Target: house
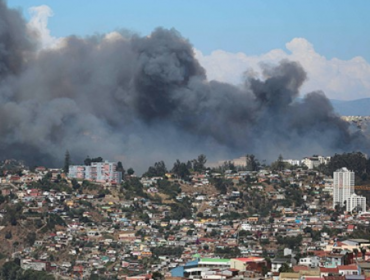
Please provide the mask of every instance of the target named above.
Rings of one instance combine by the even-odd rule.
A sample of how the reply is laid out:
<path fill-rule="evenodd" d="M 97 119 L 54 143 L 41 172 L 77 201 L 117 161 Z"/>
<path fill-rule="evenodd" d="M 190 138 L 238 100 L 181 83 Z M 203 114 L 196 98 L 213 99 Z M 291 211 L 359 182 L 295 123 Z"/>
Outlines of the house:
<path fill-rule="evenodd" d="M 127 277 L 126 280 L 147 280 L 152 279 L 152 276 L 148 274 L 144 275 L 142 275 Z"/>
<path fill-rule="evenodd" d="M 320 276 L 323 277 L 338 275 L 338 268 L 336 267 L 330 268 L 324 267 L 320 267 Z"/>
<path fill-rule="evenodd" d="M 345 280 L 364 280 L 369 278 L 364 275 L 345 275 L 344 278 L 345 276 Z"/>
<path fill-rule="evenodd" d="M 361 273 L 360 267 L 354 264 L 350 264 L 352 265 L 346 265 L 338 266 L 338 273 L 341 275 L 360 275 Z"/>
<path fill-rule="evenodd" d="M 6 196 L 11 194 L 12 190 L 11 187 L 8 187 L 1 189 L 1 192 L 2 196 Z"/>
<path fill-rule="evenodd" d="M 309 279 L 314 280 L 318 280 L 323 277 L 320 277 L 320 270 L 318 269 L 308 269 L 310 270 L 306 270 L 300 271 L 300 276 L 301 274 L 300 280 L 307 280 Z"/>
<path fill-rule="evenodd" d="M 174 268 L 171 270 L 170 271 L 172 277 L 184 277 L 185 271 L 185 270 L 190 271 L 188 270 L 194 268 L 198 267 L 198 260 L 194 260 L 192 261 L 191 261 L 182 266 L 177 266 L 179 267 Z"/>
<path fill-rule="evenodd" d="M 345 254 L 335 253 L 330 253 L 332 254 L 328 254 L 325 258 L 324 266 L 330 268 L 334 268 L 345 264 Z"/>
<path fill-rule="evenodd" d="M 35 171 L 38 172 L 45 172 L 47 170 L 46 167 L 42 166 L 39 166 L 35 168 Z"/>
<path fill-rule="evenodd" d="M 250 217 L 247 219 L 249 223 L 254 223 L 258 222 L 259 218 L 258 216 L 254 216 Z"/>
<path fill-rule="evenodd" d="M 74 274 L 81 277 L 83 276 L 83 273 L 84 269 L 82 265 L 75 265 L 77 266 L 73 266 L 73 274 Z"/>
<path fill-rule="evenodd" d="M 292 265 L 290 259 L 286 258 L 276 258 L 271 261 L 271 272 L 279 272 L 279 270 L 283 265 L 284 264 L 288 264 L 290 268 Z"/>
<path fill-rule="evenodd" d="M 307 256 L 309 257 L 301 258 L 299 260 L 299 265 L 302 265 L 313 268 L 316 267 L 318 267 L 320 264 L 320 258 L 316 256 Z"/>
<path fill-rule="evenodd" d="M 300 274 L 298 273 L 292 272 L 288 272 L 290 273 L 280 273 L 279 278 L 279 280 L 299 280 L 300 278 Z"/>
<path fill-rule="evenodd" d="M 127 231 L 125 232 L 121 232 L 119 235 L 119 239 L 122 241 L 130 242 L 135 240 L 136 239 L 135 234 L 135 232 L 133 231 Z"/>
<path fill-rule="evenodd" d="M 368 262 L 359 262 L 358 265 L 361 272 L 361 274 L 365 274 L 369 275 L 370 273 L 370 263 Z"/>
<path fill-rule="evenodd" d="M 267 265 L 267 263 L 264 258 L 256 257 L 249 257 L 245 258 L 239 258 L 231 259 L 230 262 L 230 268 L 239 270 L 240 271 L 255 271 L 262 272 L 262 268 Z"/>
<path fill-rule="evenodd" d="M 50 262 L 38 260 L 22 259 L 21 262 L 21 268 L 25 270 L 30 269 L 38 271 L 49 271 L 51 270 L 50 266 Z"/>
<path fill-rule="evenodd" d="M 352 233 L 354 231 L 355 227 L 355 225 L 351 224 L 347 226 L 347 231 L 348 233 Z"/>
<path fill-rule="evenodd" d="M 198 266 L 201 267 L 217 268 L 221 269 L 225 269 L 230 268 L 230 259 L 225 259 L 207 258 L 201 258 L 198 263 Z"/>

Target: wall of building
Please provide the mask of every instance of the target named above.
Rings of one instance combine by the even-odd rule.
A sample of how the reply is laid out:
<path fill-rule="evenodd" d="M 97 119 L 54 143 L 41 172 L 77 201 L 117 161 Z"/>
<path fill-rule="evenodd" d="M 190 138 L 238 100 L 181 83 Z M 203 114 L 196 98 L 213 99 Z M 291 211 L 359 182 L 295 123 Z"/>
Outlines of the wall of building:
<path fill-rule="evenodd" d="M 334 172 L 333 177 L 334 177 L 333 188 L 333 209 L 338 203 L 341 208 L 345 205 L 345 201 L 354 193 L 354 188 L 355 176 L 354 172 L 348 170 L 348 169 L 344 167 Z"/>
<path fill-rule="evenodd" d="M 122 173 L 117 171 L 117 164 L 112 162 L 104 161 L 106 162 L 95 162 L 91 163 L 91 166 L 79 165 L 70 165 L 69 170 L 68 177 L 72 179 L 73 178 L 83 180 L 87 180 L 99 182 L 104 183 L 104 182 L 115 183 L 121 183 L 122 179 Z"/>

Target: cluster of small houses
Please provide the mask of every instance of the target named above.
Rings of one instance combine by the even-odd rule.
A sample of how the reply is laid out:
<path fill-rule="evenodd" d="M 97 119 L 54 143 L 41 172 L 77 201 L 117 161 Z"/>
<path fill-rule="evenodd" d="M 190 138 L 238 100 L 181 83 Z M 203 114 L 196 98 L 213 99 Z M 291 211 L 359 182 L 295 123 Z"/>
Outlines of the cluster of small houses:
<path fill-rule="evenodd" d="M 254 215 L 238 220 L 224 220 L 222 216 L 233 211 L 238 211 L 240 192 L 235 189 L 224 195 L 196 193 L 197 187 L 209 185 L 209 174 L 197 174 L 190 183 L 194 188 L 195 192 L 191 194 L 180 193 L 176 199 L 181 200 L 187 195 L 193 204 L 193 219 L 170 220 L 164 219 L 171 210 L 170 206 L 153 202 L 148 199 L 138 198 L 131 200 L 121 200 L 109 195 L 102 197 L 95 195 L 38 190 L 27 187 L 27 183 L 41 179 L 48 171 L 41 166 L 33 173 L 25 171 L 19 176 L 10 175 L 2 178 L 1 191 L 3 195 L 15 194 L 11 203 L 24 202 L 24 213 L 28 219 L 37 219 L 37 213 L 42 214 L 46 211 L 52 214 L 58 214 L 66 224 L 64 228 L 45 235 L 38 234 L 35 242 L 30 248 L 20 243 L 11 258 L 20 258 L 22 268 L 49 271 L 61 276 L 78 278 L 86 277 L 100 270 L 107 276 L 117 276 L 122 279 L 133 280 L 144 280 L 151 279 L 151 273 L 158 271 L 167 278 L 206 279 L 223 279 L 268 278 L 276 280 L 339 280 L 346 279 L 363 280 L 370 271 L 370 252 L 361 253 L 361 249 L 370 246 L 370 241 L 361 239 L 345 239 L 360 226 L 369 225 L 370 213 L 360 213 L 356 215 L 340 215 L 336 221 L 332 221 L 331 216 L 320 210 L 320 195 L 326 193 L 330 194 L 332 189 L 332 180 L 328 178 L 322 182 L 305 183 L 299 179 L 306 176 L 308 171 L 303 170 L 297 171 L 284 170 L 279 174 L 272 174 L 268 171 L 213 174 L 213 176 L 224 176 L 236 183 L 245 176 L 255 176 L 258 183 L 252 187 L 257 191 L 265 192 L 264 181 L 277 182 L 283 179 L 304 189 L 315 189 L 314 197 L 304 197 L 309 209 L 280 207 L 275 210 L 281 213 L 278 217 L 261 217 Z M 277 236 L 292 237 L 302 235 L 300 251 L 305 257 L 297 258 L 296 253 L 288 249 L 284 250 L 284 255 L 278 257 Z M 87 201 L 107 222 L 84 222 L 81 218 L 71 217 L 65 212 L 66 205 L 70 209 L 86 209 L 81 217 L 89 219 L 94 215 L 86 206 Z M 152 249 L 157 247 L 174 248 L 180 247 L 184 249 L 181 256 L 163 255 L 155 256 L 158 260 L 148 268 L 143 260 L 154 258 Z M 315 231 L 320 231 L 325 227 L 342 231 L 334 238 L 323 232 L 319 241 L 313 240 L 309 233 L 303 230 L 308 227 Z M 155 185 L 160 178 L 141 178 L 142 183 L 148 193 L 159 192 Z M 232 249 L 237 247 L 241 254 L 236 258 L 226 259 L 216 253 L 217 249 Z M 129 211 L 134 205 L 139 206 L 150 219 L 146 222 L 136 215 L 128 215 Z M 272 199 L 285 199 L 284 190 L 278 188 L 274 191 L 266 194 Z M 58 170 L 52 170 L 52 178 L 64 175 Z M 197 215 L 197 208 L 206 205 L 202 216 Z M 280 272 L 282 266 L 290 267 L 291 272 Z M 355 248 L 360 252 L 357 256 L 353 253 Z M 248 232 L 248 235 L 239 235 L 241 231 Z M 38 252 L 37 259 L 31 258 Z M 336 239 L 347 240 L 341 242 Z"/>

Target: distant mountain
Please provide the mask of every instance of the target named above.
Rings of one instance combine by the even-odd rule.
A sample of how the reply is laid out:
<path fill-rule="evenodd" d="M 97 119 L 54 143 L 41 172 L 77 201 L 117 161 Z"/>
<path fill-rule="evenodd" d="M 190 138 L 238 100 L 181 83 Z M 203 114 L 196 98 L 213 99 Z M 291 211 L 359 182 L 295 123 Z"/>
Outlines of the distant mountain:
<path fill-rule="evenodd" d="M 364 98 L 362 99 L 352 100 L 348 101 L 338 100 L 330 100 L 333 106 L 335 111 L 339 114 L 343 116 L 370 116 L 370 98 Z"/>

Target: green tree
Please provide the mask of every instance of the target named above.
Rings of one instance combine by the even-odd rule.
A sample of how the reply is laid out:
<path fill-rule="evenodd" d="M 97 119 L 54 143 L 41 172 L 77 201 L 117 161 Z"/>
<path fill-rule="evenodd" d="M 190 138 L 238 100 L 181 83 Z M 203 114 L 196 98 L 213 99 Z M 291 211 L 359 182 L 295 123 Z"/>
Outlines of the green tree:
<path fill-rule="evenodd" d="M 1 280 L 13 280 L 20 279 L 22 272 L 22 271 L 19 265 L 18 266 L 15 262 L 9 261 L 10 262 L 6 262 L 1 268 L 0 277 L 1 275 Z"/>
<path fill-rule="evenodd" d="M 84 161 L 84 165 L 89 166 L 91 165 L 91 160 L 89 156 L 87 156 L 87 157 Z"/>
<path fill-rule="evenodd" d="M 135 173 L 134 169 L 130 167 L 127 171 L 127 174 L 131 176 L 132 175 Z"/>
<path fill-rule="evenodd" d="M 148 177 L 160 177 L 164 176 L 167 172 L 167 169 L 165 163 L 162 161 L 158 162 L 157 161 L 154 165 L 149 167 L 147 172 L 143 174 L 143 176 Z"/>
<path fill-rule="evenodd" d="M 291 166 L 287 163 L 283 161 L 283 156 L 280 154 L 277 160 L 271 164 L 271 169 L 274 171 L 281 171 L 285 169 L 286 168 L 290 168 Z"/>
<path fill-rule="evenodd" d="M 215 178 L 211 180 L 211 181 L 217 190 L 222 194 L 226 194 L 229 186 L 230 187 L 234 185 L 233 184 L 232 181 L 227 179 L 221 178 Z"/>
<path fill-rule="evenodd" d="M 248 155 L 246 155 L 246 170 L 249 171 L 256 171 L 258 170 L 258 166 L 259 164 L 254 155 L 252 154 Z"/>
<path fill-rule="evenodd" d="M 116 171 L 121 172 L 122 172 L 122 176 L 124 176 L 125 172 L 125 169 L 124 169 L 121 161 L 118 161 Z"/>
<path fill-rule="evenodd" d="M 21 280 L 35 280 L 33 279 L 41 280 L 53 280 L 55 279 L 54 276 L 51 275 L 44 271 L 38 271 L 30 270 L 26 270 L 20 279 Z"/>
<path fill-rule="evenodd" d="M 361 251 L 363 260 L 365 260 L 366 250 L 367 252 L 366 248 L 362 247 L 360 249 Z"/>
<path fill-rule="evenodd" d="M 32 246 L 36 240 L 36 234 L 35 232 L 31 232 L 27 234 L 26 239 L 26 243 L 30 246 Z"/>
<path fill-rule="evenodd" d="M 237 247 L 223 247 L 225 248 L 220 247 L 216 247 L 215 252 L 214 250 L 215 255 L 217 255 L 223 258 L 235 258 L 240 256 L 240 249 Z"/>
<path fill-rule="evenodd" d="M 168 195 L 173 199 L 180 193 L 181 193 L 181 189 L 179 184 L 170 182 L 170 181 L 162 179 L 157 181 L 158 187 L 159 190 L 164 193 Z"/>
<path fill-rule="evenodd" d="M 55 278 L 51 275 L 43 271 L 26 270 L 26 271 L 22 270 L 19 264 L 15 261 L 11 261 L 7 262 L 1 267 L 0 272 L 0 279 L 3 280 L 35 280 L 33 279 L 42 280 L 54 280 Z"/>
<path fill-rule="evenodd" d="M 285 166 L 283 160 L 283 156 L 280 154 L 277 161 L 277 168 L 280 172 L 281 171 L 283 170 Z"/>
<path fill-rule="evenodd" d="M 353 252 L 355 255 L 355 256 L 357 260 L 359 250 L 356 248 L 355 249 L 354 247 Z"/>
<path fill-rule="evenodd" d="M 231 170 L 233 173 L 236 172 L 236 168 L 235 164 L 231 161 L 224 161 L 222 165 L 219 167 L 219 171 L 224 172 L 228 170 Z"/>
<path fill-rule="evenodd" d="M 160 272 L 156 271 L 154 273 L 153 271 L 152 278 L 155 280 L 160 280 L 164 278 L 162 274 Z"/>
<path fill-rule="evenodd" d="M 262 266 L 262 275 L 265 276 L 269 271 L 268 267 L 264 264 Z"/>
<path fill-rule="evenodd" d="M 335 170 L 345 167 L 355 172 L 356 175 L 355 179 L 357 184 L 361 183 L 367 183 L 370 178 L 370 159 L 367 159 L 363 153 L 359 152 L 355 152 L 351 153 L 335 154 L 327 165 L 320 166 L 320 170 L 326 175 L 332 175 Z"/>
<path fill-rule="evenodd" d="M 199 218 L 203 218 L 204 216 L 203 212 L 199 212 L 199 214 L 198 212 L 196 216 Z"/>
<path fill-rule="evenodd" d="M 187 199 L 186 198 L 181 201 L 179 201 L 175 203 L 170 204 L 171 210 L 171 212 L 169 216 L 165 218 L 171 219 L 180 220 L 183 218 L 191 218 L 192 214 L 191 209 L 191 202 Z"/>
<path fill-rule="evenodd" d="M 72 187 L 75 191 L 76 190 L 80 188 L 81 186 L 75 178 L 74 177 L 71 181 Z"/>
<path fill-rule="evenodd" d="M 7 231 L 5 234 L 5 238 L 8 239 L 12 239 L 12 232 L 11 231 Z"/>
<path fill-rule="evenodd" d="M 70 155 L 68 149 L 65 154 L 64 164 L 64 168 L 63 169 L 65 173 L 68 173 L 69 172 L 70 160 Z"/>
<path fill-rule="evenodd" d="M 165 246 L 162 246 L 158 247 L 153 247 L 150 249 L 153 255 L 156 257 L 163 255 L 165 255 L 175 257 L 180 257 L 182 254 L 184 250 L 184 247 L 180 246 L 173 246 L 169 247 Z"/>
<path fill-rule="evenodd" d="M 200 154 L 202 155 L 199 155 L 197 159 L 195 160 L 194 161 L 193 167 L 194 171 L 200 172 L 206 169 L 205 165 L 207 161 L 207 159 L 205 155 L 204 154 Z"/>
<path fill-rule="evenodd" d="M 122 186 L 122 191 L 126 193 L 125 194 L 126 199 L 129 199 L 135 196 L 139 196 L 142 197 L 147 198 L 148 196 L 146 192 L 144 192 L 143 186 L 140 181 L 139 178 L 133 177 L 125 181 Z"/>
<path fill-rule="evenodd" d="M 298 236 L 286 237 L 281 237 L 279 236 L 276 238 L 279 245 L 280 244 L 287 246 L 291 249 L 296 249 L 300 247 L 302 242 L 302 235 L 296 235 Z"/>
<path fill-rule="evenodd" d="M 293 270 L 289 265 L 288 263 L 284 263 L 279 269 L 279 272 L 283 273 L 284 272 L 293 272 Z"/>
<path fill-rule="evenodd" d="M 192 236 L 194 231 L 195 230 L 189 229 L 186 234 L 188 236 Z"/>
<path fill-rule="evenodd" d="M 187 179 L 187 178 L 190 174 L 190 172 L 186 163 L 183 163 L 178 160 L 177 159 L 171 171 L 175 174 L 180 178 L 183 179 Z"/>
<path fill-rule="evenodd" d="M 99 156 L 99 157 L 93 158 L 92 157 L 91 162 L 103 162 L 103 158 Z"/>

